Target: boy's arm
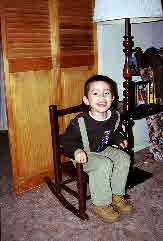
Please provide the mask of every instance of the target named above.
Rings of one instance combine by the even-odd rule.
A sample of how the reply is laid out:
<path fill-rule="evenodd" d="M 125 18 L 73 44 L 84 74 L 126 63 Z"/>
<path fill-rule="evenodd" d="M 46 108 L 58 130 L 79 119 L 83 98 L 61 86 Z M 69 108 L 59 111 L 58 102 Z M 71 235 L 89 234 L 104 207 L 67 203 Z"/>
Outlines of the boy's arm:
<path fill-rule="evenodd" d="M 127 142 L 127 137 L 124 131 L 123 132 L 123 128 L 118 127 L 114 134 L 112 138 L 112 143 L 116 145 L 120 145 L 122 143 L 126 140 Z"/>
<path fill-rule="evenodd" d="M 83 149 L 83 145 L 82 143 L 81 136 L 78 123 L 75 118 L 74 120 L 71 120 L 69 125 L 66 129 L 64 133 L 59 136 L 59 140 L 60 146 L 64 153 L 66 153 L 68 157 L 74 158 L 74 152 L 78 149 Z"/>
<path fill-rule="evenodd" d="M 119 113 L 118 114 L 116 118 L 115 116 L 115 121 L 117 125 L 118 122 L 118 125 L 111 139 L 112 144 L 115 145 L 123 147 L 121 148 L 126 148 L 128 144 L 127 141 L 127 137 L 122 126 L 122 121 L 121 121 Z"/>

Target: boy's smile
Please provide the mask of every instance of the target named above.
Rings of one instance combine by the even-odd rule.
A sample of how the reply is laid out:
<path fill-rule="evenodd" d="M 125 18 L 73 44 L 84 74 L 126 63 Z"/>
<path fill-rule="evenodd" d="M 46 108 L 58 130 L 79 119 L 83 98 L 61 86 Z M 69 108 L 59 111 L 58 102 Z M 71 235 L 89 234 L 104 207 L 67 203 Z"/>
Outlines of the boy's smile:
<path fill-rule="evenodd" d="M 111 89 L 109 84 L 103 81 L 95 81 L 91 83 L 90 86 L 88 94 L 88 99 L 85 95 L 83 98 L 83 100 L 85 104 L 90 106 L 91 115 L 100 120 L 107 118 L 107 112 L 111 105 L 114 99 L 114 97 L 111 92 Z"/>
<path fill-rule="evenodd" d="M 107 105 L 107 103 L 98 103 L 97 105 L 100 107 L 106 107 Z"/>

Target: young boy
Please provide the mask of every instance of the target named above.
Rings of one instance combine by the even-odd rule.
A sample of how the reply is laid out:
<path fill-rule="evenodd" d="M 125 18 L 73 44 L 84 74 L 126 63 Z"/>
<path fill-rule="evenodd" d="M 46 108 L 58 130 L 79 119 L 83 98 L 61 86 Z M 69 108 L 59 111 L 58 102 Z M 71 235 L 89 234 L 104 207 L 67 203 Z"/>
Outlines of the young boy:
<path fill-rule="evenodd" d="M 113 105 L 117 97 L 117 91 L 116 84 L 113 80 L 106 76 L 96 75 L 86 81 L 84 89 L 84 94 L 83 101 L 89 108 L 89 112 L 78 114 L 70 123 L 66 130 L 60 137 L 60 143 L 65 153 L 74 159 L 73 163 L 78 162 L 84 163 L 83 164 L 84 171 L 88 173 L 89 177 L 89 184 L 92 202 L 94 206 L 96 214 L 106 221 L 111 222 L 118 220 L 121 212 L 128 212 L 132 211 L 132 205 L 124 197 L 126 184 L 130 163 L 130 156 L 121 149 L 127 148 L 127 141 L 122 128 L 120 118 L 119 112 L 116 111 Z"/>

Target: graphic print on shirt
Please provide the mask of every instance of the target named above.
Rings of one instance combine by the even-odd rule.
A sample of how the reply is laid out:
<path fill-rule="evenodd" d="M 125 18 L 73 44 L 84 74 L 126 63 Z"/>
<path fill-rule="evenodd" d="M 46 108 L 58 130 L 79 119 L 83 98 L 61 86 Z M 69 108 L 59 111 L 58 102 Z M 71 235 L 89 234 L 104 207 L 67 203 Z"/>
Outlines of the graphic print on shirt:
<path fill-rule="evenodd" d="M 111 130 L 106 130 L 108 131 L 105 131 L 100 144 L 98 145 L 96 151 L 99 152 L 103 151 L 106 147 L 107 146 L 109 145 L 109 141 L 111 134 Z"/>

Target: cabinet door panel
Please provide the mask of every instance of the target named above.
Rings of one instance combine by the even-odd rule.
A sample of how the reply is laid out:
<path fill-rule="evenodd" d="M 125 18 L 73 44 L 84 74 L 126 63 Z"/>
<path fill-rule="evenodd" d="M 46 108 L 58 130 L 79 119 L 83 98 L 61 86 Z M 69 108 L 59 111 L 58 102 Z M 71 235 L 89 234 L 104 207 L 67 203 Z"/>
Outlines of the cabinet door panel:
<path fill-rule="evenodd" d="M 84 84 L 87 79 L 93 75 L 93 71 L 85 67 L 85 68 L 82 67 L 80 68 L 62 69 L 61 80 L 61 88 L 62 92 L 61 97 L 61 103 L 60 108 L 65 108 L 70 107 L 76 105 L 78 105 L 82 103 L 83 92 Z M 63 119 L 63 128 L 65 128 L 69 122 L 75 115 L 74 113 Z"/>

